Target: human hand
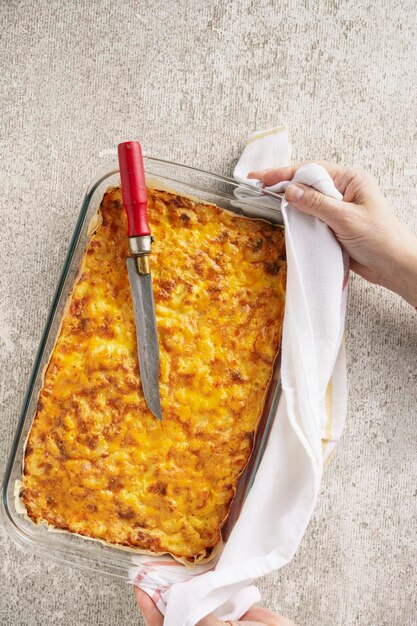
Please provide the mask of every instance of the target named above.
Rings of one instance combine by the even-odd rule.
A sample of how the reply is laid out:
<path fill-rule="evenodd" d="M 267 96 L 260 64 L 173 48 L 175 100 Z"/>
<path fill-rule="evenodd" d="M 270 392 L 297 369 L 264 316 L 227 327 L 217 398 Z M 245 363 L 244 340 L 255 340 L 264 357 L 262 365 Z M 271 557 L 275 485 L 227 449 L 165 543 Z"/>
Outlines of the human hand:
<path fill-rule="evenodd" d="M 293 622 L 266 609 L 254 605 L 242 618 L 242 620 L 225 622 L 218 619 L 212 615 L 210 615 L 199 621 L 196 626 L 291 626 L 295 626 Z M 146 626 L 163 626 L 163 617 L 149 596 L 143 591 L 136 587 L 134 589 L 137 604 L 144 618 Z"/>
<path fill-rule="evenodd" d="M 285 194 L 289 203 L 300 211 L 319 218 L 329 226 L 342 246 L 351 257 L 351 269 L 369 281 L 383 286 L 399 294 L 411 304 L 417 307 L 417 240 L 392 213 L 385 198 L 372 175 L 360 169 L 342 166 L 335 163 L 318 161 L 332 177 L 336 187 L 343 194 L 343 200 L 339 201 L 324 195 L 310 187 L 298 183 L 288 185 Z M 259 179 L 268 187 L 284 180 L 291 180 L 296 172 L 305 162 L 296 165 L 282 168 L 251 172 L 248 177 Z"/>

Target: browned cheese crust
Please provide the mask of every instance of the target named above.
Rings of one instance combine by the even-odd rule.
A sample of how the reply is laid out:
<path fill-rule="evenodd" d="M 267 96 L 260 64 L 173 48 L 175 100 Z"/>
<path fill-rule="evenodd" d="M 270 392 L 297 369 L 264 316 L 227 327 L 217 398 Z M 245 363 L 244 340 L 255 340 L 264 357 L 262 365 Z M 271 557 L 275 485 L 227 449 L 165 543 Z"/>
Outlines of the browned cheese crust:
<path fill-rule="evenodd" d="M 207 557 L 221 539 L 221 527 L 227 517 L 239 477 L 249 459 L 258 422 L 280 342 L 284 307 L 286 268 L 283 230 L 265 222 L 233 216 L 213 205 L 204 204 L 165 191 L 149 190 L 149 220 L 155 240 L 151 256 L 153 284 L 160 349 L 160 390 L 163 420 L 158 422 L 146 406 L 140 382 L 134 316 L 126 266 L 128 252 L 126 216 L 121 204 L 121 193 L 119 188 L 108 190 L 100 206 L 102 224 L 91 237 L 45 376 L 25 454 L 22 499 L 32 520 L 110 543 L 158 553 L 166 552 L 191 561 Z"/>

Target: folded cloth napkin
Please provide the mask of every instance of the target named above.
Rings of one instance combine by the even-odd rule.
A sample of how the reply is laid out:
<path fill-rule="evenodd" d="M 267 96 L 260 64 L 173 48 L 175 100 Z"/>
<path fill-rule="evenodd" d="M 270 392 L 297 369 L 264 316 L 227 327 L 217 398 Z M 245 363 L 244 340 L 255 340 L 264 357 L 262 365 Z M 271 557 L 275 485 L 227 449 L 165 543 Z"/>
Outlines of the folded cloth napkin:
<path fill-rule="evenodd" d="M 265 211 L 270 213 L 271 206 L 284 220 L 288 269 L 285 314 L 283 329 L 281 374 L 282 392 L 268 442 L 253 485 L 234 528 L 216 564 L 203 565 L 192 571 L 166 558 L 133 557 L 136 565 L 131 572 L 131 581 L 148 592 L 165 615 L 164 626 L 192 626 L 211 611 L 221 619 L 238 620 L 260 596 L 251 581 L 287 564 L 294 556 L 313 512 L 320 486 L 324 461 L 329 458 L 342 432 L 346 407 L 346 375 L 343 335 L 347 293 L 348 262 L 331 231 L 321 220 L 300 213 L 288 204 L 282 194 L 280 201 L 270 197 L 265 200 Z M 247 179 L 248 171 L 288 165 L 290 156 L 290 146 L 286 127 L 252 134 L 233 173 L 237 181 L 257 187 L 261 186 L 261 182 Z M 299 169 L 294 180 L 311 186 L 332 197 L 341 198 L 330 177 L 320 165 L 310 164 Z M 246 187 L 237 189 L 236 204 L 245 207 L 250 203 L 251 190 Z M 283 182 L 269 189 L 281 194 L 289 183 Z"/>

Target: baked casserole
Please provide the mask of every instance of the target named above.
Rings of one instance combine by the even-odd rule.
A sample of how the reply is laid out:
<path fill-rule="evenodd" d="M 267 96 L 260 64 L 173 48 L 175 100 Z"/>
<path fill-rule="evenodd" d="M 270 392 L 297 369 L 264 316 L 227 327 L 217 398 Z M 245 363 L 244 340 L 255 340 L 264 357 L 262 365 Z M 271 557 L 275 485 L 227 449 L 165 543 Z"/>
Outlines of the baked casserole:
<path fill-rule="evenodd" d="M 284 309 L 286 270 L 283 229 L 263 221 L 234 216 L 216 207 L 165 191 L 148 189 L 148 216 L 153 235 L 152 276 L 160 352 L 160 391 L 163 421 L 156 420 L 146 405 L 140 382 L 134 314 L 126 266 L 128 252 L 127 223 L 119 188 L 111 188 L 105 194 L 64 314 L 58 337 L 43 378 L 36 414 L 26 443 L 21 498 L 31 520 L 108 543 L 155 554 L 168 553 L 179 559 L 195 563 L 209 558 L 221 540 L 221 528 L 227 518 L 239 477 L 248 462 L 280 342 Z"/>

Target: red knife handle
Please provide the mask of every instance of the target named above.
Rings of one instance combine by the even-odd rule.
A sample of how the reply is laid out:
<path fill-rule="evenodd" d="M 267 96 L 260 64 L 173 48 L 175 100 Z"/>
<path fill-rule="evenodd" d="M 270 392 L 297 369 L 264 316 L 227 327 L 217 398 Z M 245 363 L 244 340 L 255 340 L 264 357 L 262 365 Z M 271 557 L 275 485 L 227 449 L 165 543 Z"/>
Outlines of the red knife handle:
<path fill-rule="evenodd" d="M 118 156 L 122 190 L 123 204 L 127 214 L 128 224 L 128 233 L 129 237 L 138 237 L 150 235 L 150 231 L 147 214 L 147 194 L 142 152 L 140 142 L 130 141 L 118 144 Z"/>

